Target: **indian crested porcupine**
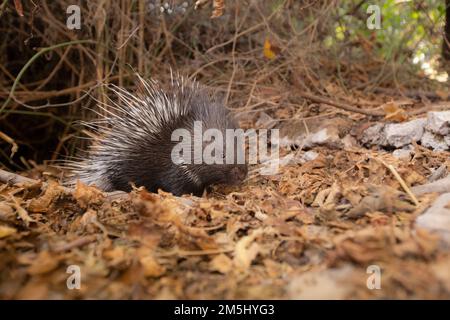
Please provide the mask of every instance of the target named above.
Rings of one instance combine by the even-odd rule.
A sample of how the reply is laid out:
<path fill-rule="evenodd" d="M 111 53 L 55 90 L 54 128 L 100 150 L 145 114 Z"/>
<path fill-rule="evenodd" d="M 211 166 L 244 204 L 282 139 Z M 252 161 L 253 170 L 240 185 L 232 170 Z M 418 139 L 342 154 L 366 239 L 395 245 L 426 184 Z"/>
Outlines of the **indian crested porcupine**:
<path fill-rule="evenodd" d="M 81 156 L 82 161 L 70 161 L 68 166 L 71 167 L 72 174 L 70 182 L 74 184 L 77 180 L 89 185 L 95 185 L 105 191 L 121 190 L 130 192 L 132 182 L 137 186 L 145 186 L 148 191 L 155 192 L 159 189 L 178 195 L 187 194 L 201 195 L 206 187 L 215 184 L 236 184 L 245 179 L 247 172 L 247 164 L 238 161 L 236 156 L 231 160 L 209 164 L 195 161 L 194 148 L 197 142 L 203 151 L 207 143 L 194 135 L 194 123 L 201 124 L 203 131 L 210 129 L 218 130 L 225 138 L 227 129 L 237 129 L 236 123 L 222 101 L 208 89 L 198 83 L 177 75 L 172 77 L 170 84 L 164 89 L 156 80 L 145 80 L 138 75 L 138 88 L 134 94 L 113 84 L 107 86 L 117 99 L 108 97 L 107 106 L 100 103 L 99 107 L 103 112 L 98 112 L 100 119 L 84 124 L 89 130 L 92 142 L 88 149 Z M 186 146 L 191 154 L 191 162 L 173 160 L 172 150 L 180 141 L 173 141 L 172 133 L 178 129 L 183 129 L 191 134 L 193 144 Z M 226 143 L 223 152 L 218 156 L 225 159 Z"/>

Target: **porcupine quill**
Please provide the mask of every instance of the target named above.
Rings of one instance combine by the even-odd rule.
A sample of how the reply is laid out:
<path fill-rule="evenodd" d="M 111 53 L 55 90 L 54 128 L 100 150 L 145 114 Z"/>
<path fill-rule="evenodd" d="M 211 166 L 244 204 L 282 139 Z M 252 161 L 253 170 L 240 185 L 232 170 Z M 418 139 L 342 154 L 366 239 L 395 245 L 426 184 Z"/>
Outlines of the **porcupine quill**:
<path fill-rule="evenodd" d="M 247 165 L 235 161 L 227 164 L 185 163 L 174 163 L 171 157 L 173 147 L 180 142 L 171 140 L 172 131 L 182 128 L 192 133 L 195 121 L 200 122 L 204 131 L 209 128 L 220 130 L 226 136 L 225 129 L 236 129 L 237 125 L 229 111 L 225 108 L 224 103 L 206 88 L 198 83 L 178 75 L 173 77 L 166 91 L 156 80 L 145 80 L 138 75 L 139 86 L 136 93 L 132 93 L 111 83 L 108 87 L 118 100 L 108 99 L 108 105 L 98 105 L 103 112 L 97 120 L 83 124 L 90 130 L 91 143 L 87 150 L 78 158 L 82 161 L 67 161 L 66 166 L 72 171 L 68 184 L 73 186 L 78 180 L 88 185 L 95 185 L 105 191 L 131 191 L 131 182 L 138 186 L 143 186 L 152 193 L 160 189 L 177 195 L 188 194 L 201 195 L 208 186 L 216 184 L 236 184 L 245 179 L 247 172 Z"/>

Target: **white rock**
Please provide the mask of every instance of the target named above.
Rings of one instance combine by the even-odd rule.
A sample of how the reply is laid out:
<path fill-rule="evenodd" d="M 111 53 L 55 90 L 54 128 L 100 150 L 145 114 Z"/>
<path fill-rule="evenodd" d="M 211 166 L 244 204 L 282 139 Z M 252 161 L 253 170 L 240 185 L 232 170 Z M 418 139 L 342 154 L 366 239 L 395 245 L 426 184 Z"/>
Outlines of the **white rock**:
<path fill-rule="evenodd" d="M 296 158 L 295 153 L 291 153 L 282 157 L 278 157 L 277 155 L 263 156 L 259 159 L 261 162 L 261 166 L 259 169 L 259 173 L 262 175 L 274 175 L 278 174 L 279 168 L 289 165 L 295 164 L 302 163 L 301 159 Z"/>
<path fill-rule="evenodd" d="M 416 226 L 423 228 L 425 228 L 438 233 L 442 236 L 442 240 L 447 244 L 450 245 L 450 193 L 446 193 L 439 196 L 435 201 L 431 207 L 423 214 L 419 216 L 416 220 Z"/>
<path fill-rule="evenodd" d="M 450 111 L 444 111 L 440 112 L 428 112 L 427 117 L 427 123 L 426 128 L 430 131 L 434 133 L 436 133 L 440 135 L 445 136 L 450 134 Z"/>
<path fill-rule="evenodd" d="M 366 129 L 363 133 L 362 138 L 361 136 L 361 141 L 363 144 L 376 145 L 387 145 L 386 138 L 384 131 L 385 124 L 381 123 L 376 123 L 376 124 Z"/>
<path fill-rule="evenodd" d="M 318 153 L 314 151 L 310 150 L 310 151 L 305 152 L 302 157 L 302 160 L 303 158 L 304 162 L 306 162 L 314 160 L 318 157 Z"/>
<path fill-rule="evenodd" d="M 279 138 L 279 145 L 280 147 L 289 148 L 293 145 L 296 144 L 301 144 L 301 140 L 299 139 L 294 139 L 286 136 Z"/>
<path fill-rule="evenodd" d="M 325 144 L 330 138 L 327 128 L 323 128 L 317 132 L 312 134 L 307 137 L 307 141 L 312 145 L 316 145 Z"/>
<path fill-rule="evenodd" d="M 294 159 L 294 155 L 295 154 L 291 153 L 285 156 L 280 158 L 279 163 L 280 166 L 286 166 L 292 163 L 293 163 Z"/>
<path fill-rule="evenodd" d="M 278 159 L 269 158 L 261 160 L 263 165 L 264 170 L 270 170 L 270 167 L 274 166 L 274 165 L 282 167 L 289 165 L 303 164 L 307 162 L 311 161 L 317 158 L 319 154 L 316 152 L 311 150 L 301 154 L 297 154 L 293 152 L 289 154 Z"/>
<path fill-rule="evenodd" d="M 436 151 L 442 151 L 447 150 L 449 149 L 449 145 L 444 137 L 440 136 L 441 135 L 434 134 L 426 130 L 421 139 L 421 143 L 423 147 L 431 148 Z"/>
<path fill-rule="evenodd" d="M 445 164 L 441 164 L 438 168 L 434 170 L 432 168 L 432 173 L 428 178 L 428 182 L 433 182 L 441 179 L 446 177 L 448 175 L 447 168 Z M 449 181 L 449 188 L 450 186 L 450 179 Z"/>
<path fill-rule="evenodd" d="M 342 142 L 339 136 L 337 128 L 333 127 L 327 127 L 307 136 L 304 142 L 304 147 L 310 147 L 319 145 L 323 145 L 331 148 L 342 147 Z"/>
<path fill-rule="evenodd" d="M 419 196 L 423 194 L 430 193 L 450 193 L 450 175 L 449 175 L 445 177 L 422 185 L 418 185 L 411 188 L 412 192 L 416 195 Z"/>
<path fill-rule="evenodd" d="M 450 147 L 450 135 L 446 135 L 445 137 L 444 135 L 444 140 L 449 147 Z"/>
<path fill-rule="evenodd" d="M 400 159 L 410 159 L 411 156 L 413 152 L 411 145 L 408 145 L 407 147 L 400 149 L 395 150 L 392 155 L 397 158 Z"/>
<path fill-rule="evenodd" d="M 384 131 L 386 136 L 387 144 L 398 148 L 412 143 L 413 142 L 419 141 L 422 137 L 424 131 L 424 127 L 427 122 L 427 119 L 417 119 L 404 123 L 393 123 L 385 125 Z"/>

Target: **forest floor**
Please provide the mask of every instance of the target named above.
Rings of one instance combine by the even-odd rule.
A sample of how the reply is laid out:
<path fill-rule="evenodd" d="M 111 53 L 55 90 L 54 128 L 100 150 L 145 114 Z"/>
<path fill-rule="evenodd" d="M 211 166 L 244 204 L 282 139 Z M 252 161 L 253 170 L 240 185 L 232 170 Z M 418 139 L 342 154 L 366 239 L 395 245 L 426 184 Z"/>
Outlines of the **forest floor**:
<path fill-rule="evenodd" d="M 141 189 L 116 197 L 101 193 L 95 188 L 79 184 L 74 191 L 63 188 L 57 182 L 58 173 L 51 168 L 38 166 L 26 175 L 41 182 L 0 185 L 0 298 L 5 299 L 239 299 L 393 298 L 450 298 L 450 246 L 438 232 L 417 226 L 416 221 L 436 200 L 438 193 L 411 194 L 411 187 L 427 183 L 439 167 L 444 176 L 450 168 L 450 152 L 433 151 L 416 143 L 412 144 L 409 157 L 394 157 L 392 150 L 365 146 L 360 142 L 362 130 L 370 126 L 364 116 L 333 108 L 334 114 L 318 121 L 348 135 L 343 144 L 324 143 L 306 148 L 282 148 L 280 155 L 283 160 L 277 175 L 260 175 L 257 166 L 251 166 L 249 176 L 241 186 L 215 188 L 200 198 L 191 196 L 176 197 L 166 193 L 153 194 Z M 70 289 L 70 285 L 77 284 L 71 277 L 80 271 L 80 288 Z M 281 128 L 282 133 L 302 130 L 293 123 L 289 128 Z M 309 131 L 317 131 L 311 121 Z"/>

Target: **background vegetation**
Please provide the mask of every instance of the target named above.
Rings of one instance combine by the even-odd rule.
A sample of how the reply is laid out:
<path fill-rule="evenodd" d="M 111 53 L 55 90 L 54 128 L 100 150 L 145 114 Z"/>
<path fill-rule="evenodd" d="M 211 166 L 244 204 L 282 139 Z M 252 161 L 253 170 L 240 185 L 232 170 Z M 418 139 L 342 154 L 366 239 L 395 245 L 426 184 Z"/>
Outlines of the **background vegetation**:
<path fill-rule="evenodd" d="M 280 116 L 287 119 L 306 113 L 303 93 L 342 99 L 364 109 L 359 98 L 369 99 L 383 88 L 397 93 L 404 89 L 418 89 L 427 92 L 446 87 L 447 76 L 441 54 L 445 16 L 445 2 L 441 0 L 413 1 L 340 1 L 336 0 L 316 1 L 273 0 L 269 1 L 225 1 L 224 15 L 211 19 L 211 6 L 207 4 L 200 10 L 194 10 L 194 1 L 167 1 L 173 12 L 160 10 L 167 2 L 150 0 L 120 0 L 78 1 L 81 8 L 81 30 L 69 30 L 66 25 L 68 7 L 73 1 L 64 0 L 4 1 L 0 5 L 0 166 L 15 170 L 23 170 L 41 162 L 74 154 L 81 141 L 74 138 L 81 134 L 73 121 L 90 117 L 85 107 L 95 107 L 96 101 L 104 99 L 101 83 L 113 82 L 129 88 L 134 86 L 133 72 L 165 81 L 169 76 L 170 68 L 193 77 L 223 93 L 228 105 L 238 113 L 250 116 L 261 110 L 276 112 L 278 106 L 287 107 L 288 112 Z M 368 30 L 367 25 L 367 8 L 371 3 L 381 6 L 382 21 L 381 30 Z"/>

